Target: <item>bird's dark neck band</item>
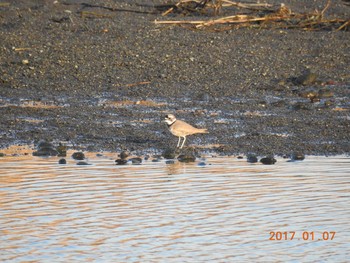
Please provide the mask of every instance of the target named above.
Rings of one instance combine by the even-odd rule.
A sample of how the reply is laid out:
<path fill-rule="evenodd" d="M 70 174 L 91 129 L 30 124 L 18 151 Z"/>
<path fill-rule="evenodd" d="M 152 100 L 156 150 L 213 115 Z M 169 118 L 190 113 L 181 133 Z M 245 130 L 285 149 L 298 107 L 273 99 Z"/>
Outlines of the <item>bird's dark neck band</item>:
<path fill-rule="evenodd" d="M 168 128 L 169 128 L 176 122 L 176 118 L 171 124 L 167 124 Z"/>

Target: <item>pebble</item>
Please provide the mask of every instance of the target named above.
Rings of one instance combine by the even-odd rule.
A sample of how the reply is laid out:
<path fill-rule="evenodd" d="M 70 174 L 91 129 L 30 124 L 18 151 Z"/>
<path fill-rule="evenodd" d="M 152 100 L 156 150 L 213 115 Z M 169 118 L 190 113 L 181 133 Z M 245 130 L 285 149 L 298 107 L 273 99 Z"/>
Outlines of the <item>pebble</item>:
<path fill-rule="evenodd" d="M 76 164 L 78 165 L 90 165 L 90 164 L 84 161 L 81 161 Z"/>
<path fill-rule="evenodd" d="M 253 154 L 249 154 L 248 156 L 247 154 L 247 162 L 251 163 L 255 163 L 259 161 L 258 160 L 257 156 Z"/>
<path fill-rule="evenodd" d="M 66 159 L 63 158 L 59 160 L 58 163 L 61 164 L 66 164 L 67 163 Z"/>
<path fill-rule="evenodd" d="M 187 163 L 191 162 L 195 162 L 196 158 L 193 154 L 183 154 L 179 155 L 177 159 L 181 162 L 185 162 Z"/>
<path fill-rule="evenodd" d="M 125 159 L 118 159 L 116 160 L 115 161 L 116 165 L 126 165 L 127 164 L 127 160 Z"/>
<path fill-rule="evenodd" d="M 61 157 L 66 157 L 67 153 L 67 147 L 63 145 L 60 143 L 59 144 L 59 145 L 56 149 L 58 153 L 58 156 Z"/>
<path fill-rule="evenodd" d="M 269 156 L 265 157 L 261 159 L 260 158 L 260 162 L 266 165 L 271 165 L 276 163 L 278 161 L 272 156 Z"/>
<path fill-rule="evenodd" d="M 38 150 L 33 152 L 32 156 L 57 156 L 58 154 L 58 153 L 54 148 L 53 144 L 49 142 L 43 141 L 38 143 Z"/>
<path fill-rule="evenodd" d="M 164 150 L 162 156 L 166 159 L 175 159 L 175 153 L 173 149 L 169 148 L 168 148 Z"/>
<path fill-rule="evenodd" d="M 207 165 L 205 162 L 200 162 L 199 161 L 198 166 L 203 167 Z"/>
<path fill-rule="evenodd" d="M 72 158 L 76 160 L 84 160 L 85 158 L 85 156 L 83 152 L 76 152 L 72 154 Z"/>
<path fill-rule="evenodd" d="M 129 161 L 133 162 L 131 163 L 135 165 L 140 164 L 142 163 L 142 159 L 139 157 L 133 157 L 135 158 L 131 158 L 127 161 Z"/>
<path fill-rule="evenodd" d="M 290 160 L 296 161 L 300 161 L 305 159 L 305 155 L 301 153 L 296 152 L 298 153 L 293 153 L 290 158 L 292 159 Z"/>
<path fill-rule="evenodd" d="M 121 159 L 125 159 L 129 156 L 128 152 L 124 151 L 122 151 L 119 155 L 119 156 Z"/>

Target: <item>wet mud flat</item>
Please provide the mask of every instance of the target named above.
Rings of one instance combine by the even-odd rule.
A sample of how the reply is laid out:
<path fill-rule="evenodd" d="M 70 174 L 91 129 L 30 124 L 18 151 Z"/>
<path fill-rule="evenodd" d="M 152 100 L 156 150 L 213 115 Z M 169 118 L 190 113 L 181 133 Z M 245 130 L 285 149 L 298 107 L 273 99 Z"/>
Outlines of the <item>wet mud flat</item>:
<path fill-rule="evenodd" d="M 64 1 L 46 2 L 34 1 L 12 1 L 7 5 L 0 5 L 1 38 L 0 63 L 0 143 L 2 148 L 15 144 L 30 145 L 46 139 L 56 145 L 61 143 L 75 149 L 118 152 L 126 150 L 140 154 L 151 152 L 160 153 L 167 148 L 176 146 L 177 138 L 170 134 L 162 120 L 166 114 L 171 113 L 197 127 L 208 128 L 209 134 L 189 136 L 186 144 L 199 151 L 226 154 L 273 154 L 282 155 L 298 152 L 317 155 L 348 154 L 350 150 L 350 31 L 323 30 L 307 31 L 296 29 L 269 29 L 247 28 L 218 32 L 189 30 L 178 26 L 155 25 L 154 20 L 161 18 L 161 12 L 155 7 L 163 1 Z M 326 14 L 330 17 L 350 18 L 350 7 L 345 6 L 342 1 L 333 1 Z M 289 1 L 292 8 L 301 12 L 321 8 L 326 1 L 317 4 L 309 1 Z"/>

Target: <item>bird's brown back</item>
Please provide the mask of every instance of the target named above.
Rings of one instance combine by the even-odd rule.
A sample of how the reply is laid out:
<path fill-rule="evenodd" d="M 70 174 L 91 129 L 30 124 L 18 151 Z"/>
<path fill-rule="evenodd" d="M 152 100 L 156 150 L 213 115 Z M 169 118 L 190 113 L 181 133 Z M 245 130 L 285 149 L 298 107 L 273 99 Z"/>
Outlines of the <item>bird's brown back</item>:
<path fill-rule="evenodd" d="M 185 136 L 200 133 L 208 133 L 207 129 L 200 129 L 196 128 L 189 124 L 185 122 L 180 120 L 176 120 L 176 122 L 170 127 L 170 131 L 176 136 Z"/>

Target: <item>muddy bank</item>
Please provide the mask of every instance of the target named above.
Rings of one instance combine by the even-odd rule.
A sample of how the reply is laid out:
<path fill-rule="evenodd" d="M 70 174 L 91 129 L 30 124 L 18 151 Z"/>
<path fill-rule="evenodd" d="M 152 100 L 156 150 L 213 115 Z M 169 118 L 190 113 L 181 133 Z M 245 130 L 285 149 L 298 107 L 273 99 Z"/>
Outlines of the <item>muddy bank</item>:
<path fill-rule="evenodd" d="M 0 142 L 2 148 L 12 144 L 30 144 L 45 140 L 62 143 L 76 149 L 118 151 L 127 150 L 141 153 L 152 152 L 162 152 L 164 148 L 176 146 L 177 138 L 171 135 L 162 121 L 165 114 L 170 113 L 198 127 L 208 127 L 209 134 L 189 136 L 187 144 L 200 150 L 226 154 L 238 153 L 275 154 L 288 154 L 292 152 L 327 155 L 350 153 L 350 72 L 350 36 L 348 31 L 323 30 L 312 32 L 288 29 L 242 29 L 223 32 L 193 31 L 179 27 L 154 25 L 153 21 L 160 18 L 161 12 L 154 7 L 163 1 L 27 1 L 13 1 L 7 6 L 0 6 L 1 27 L 0 100 L 1 127 Z M 331 17 L 350 17 L 350 8 L 337 1 L 333 1 L 326 14 Z M 320 9 L 326 1 L 290 1 L 289 6 L 300 11 Z M 301 80 L 303 76 L 312 80 L 305 83 Z"/>

